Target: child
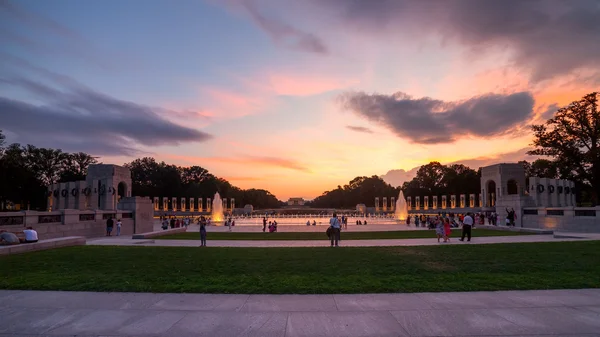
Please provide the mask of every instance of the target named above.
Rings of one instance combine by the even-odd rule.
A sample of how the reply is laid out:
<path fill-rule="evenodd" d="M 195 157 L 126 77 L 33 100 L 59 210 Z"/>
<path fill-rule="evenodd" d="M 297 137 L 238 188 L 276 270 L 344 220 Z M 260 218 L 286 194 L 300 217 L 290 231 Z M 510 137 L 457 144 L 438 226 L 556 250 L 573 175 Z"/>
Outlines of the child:
<path fill-rule="evenodd" d="M 441 238 L 444 237 L 444 231 L 443 220 L 439 219 L 437 219 L 436 222 L 436 230 L 437 240 L 439 244 Z"/>
<path fill-rule="evenodd" d="M 117 222 L 117 229 L 116 236 L 120 236 L 121 228 L 122 224 L 121 219 L 118 219 Z"/>
<path fill-rule="evenodd" d="M 450 240 L 451 230 L 450 223 L 448 218 L 446 218 L 444 224 L 444 241 L 442 242 L 449 242 Z"/>

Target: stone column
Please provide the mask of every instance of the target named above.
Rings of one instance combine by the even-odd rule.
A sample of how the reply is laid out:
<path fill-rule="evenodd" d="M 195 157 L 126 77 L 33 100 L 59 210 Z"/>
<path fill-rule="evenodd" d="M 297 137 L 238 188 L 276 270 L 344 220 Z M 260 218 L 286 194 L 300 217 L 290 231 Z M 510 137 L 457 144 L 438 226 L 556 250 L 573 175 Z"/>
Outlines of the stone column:
<path fill-rule="evenodd" d="M 466 204 L 465 203 L 466 199 L 465 201 L 465 194 L 461 194 L 460 197 L 460 206 L 461 208 L 465 208 Z"/>
<path fill-rule="evenodd" d="M 395 211 L 395 205 L 396 205 L 395 201 L 395 197 L 391 197 L 390 207 L 390 211 L 393 211 L 391 212 Z"/>
<path fill-rule="evenodd" d="M 424 210 L 428 210 L 429 208 L 429 196 L 424 196 Z"/>
<path fill-rule="evenodd" d="M 375 197 L 375 212 L 379 212 L 379 197 Z"/>
<path fill-rule="evenodd" d="M 479 207 L 483 207 L 484 205 L 483 195 L 481 192 L 479 195 Z"/>
<path fill-rule="evenodd" d="M 406 196 L 407 208 L 409 210 L 413 209 L 412 208 L 412 197 L 408 196 L 407 198 Z"/>
<path fill-rule="evenodd" d="M 212 207 L 211 198 L 207 198 L 206 205 L 206 212 L 210 212 L 209 213 L 212 211 Z"/>
<path fill-rule="evenodd" d="M 438 196 L 436 195 L 431 198 L 433 198 L 432 202 L 433 200 L 433 205 L 432 205 L 433 207 L 431 208 L 436 209 L 438 208 Z"/>
<path fill-rule="evenodd" d="M 415 210 L 420 210 L 420 196 L 416 196 L 415 199 Z"/>
<path fill-rule="evenodd" d="M 181 205 L 180 207 L 181 211 L 186 211 L 187 209 L 187 205 L 186 201 L 187 201 L 185 197 L 181 197 L 181 201 L 180 205 Z"/>
<path fill-rule="evenodd" d="M 230 201 L 230 205 L 232 213 L 233 212 L 235 208 L 235 198 L 231 198 Z"/>
<path fill-rule="evenodd" d="M 383 198 L 383 212 L 386 212 L 388 207 L 387 202 L 387 197 L 383 197 L 382 200 Z"/>
<path fill-rule="evenodd" d="M 442 200 L 441 198 L 442 205 L 442 209 L 446 209 L 447 207 L 447 197 L 446 195 L 442 195 Z"/>
<path fill-rule="evenodd" d="M 450 200 L 451 208 L 456 208 L 456 195 L 452 194 L 450 197 Z"/>
<path fill-rule="evenodd" d="M 227 213 L 228 209 L 228 205 L 227 198 L 222 198 L 223 208 L 223 212 L 226 213 Z"/>
<path fill-rule="evenodd" d="M 201 212 L 203 212 L 203 198 L 197 198 L 198 207 L 198 211 Z"/>
<path fill-rule="evenodd" d="M 158 211 L 159 209 L 159 199 L 158 197 L 154 197 L 153 199 L 154 207 L 154 211 Z"/>
<path fill-rule="evenodd" d="M 168 198 L 163 196 L 162 201 L 161 209 L 164 211 L 168 210 Z"/>
<path fill-rule="evenodd" d="M 171 210 L 173 211 L 177 211 L 177 199 L 176 197 L 172 197 L 171 200 Z"/>
<path fill-rule="evenodd" d="M 470 194 L 469 197 L 469 207 L 474 208 L 475 206 L 475 194 Z"/>

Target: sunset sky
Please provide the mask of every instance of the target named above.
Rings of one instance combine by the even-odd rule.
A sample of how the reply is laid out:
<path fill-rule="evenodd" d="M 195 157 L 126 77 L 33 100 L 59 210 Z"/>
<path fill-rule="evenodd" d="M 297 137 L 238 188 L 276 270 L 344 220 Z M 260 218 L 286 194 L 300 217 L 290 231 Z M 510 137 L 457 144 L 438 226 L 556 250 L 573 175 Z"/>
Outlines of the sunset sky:
<path fill-rule="evenodd" d="M 443 163 L 462 162 L 472 167 L 524 159 L 532 137 L 527 125 L 547 119 L 557 108 L 600 88 L 600 2 L 591 0 L 475 1 L 432 0 L 422 1 L 366 0 L 183 0 L 173 1 L 141 0 L 34 0 L 0 1 L 0 125 L 10 142 L 91 153 L 105 163 L 121 164 L 146 155 L 182 166 L 198 165 L 242 188 L 267 188 L 279 198 L 300 197 L 313 198 L 360 175 L 380 175 L 395 186 L 412 177 L 417 167 L 435 159 Z"/>

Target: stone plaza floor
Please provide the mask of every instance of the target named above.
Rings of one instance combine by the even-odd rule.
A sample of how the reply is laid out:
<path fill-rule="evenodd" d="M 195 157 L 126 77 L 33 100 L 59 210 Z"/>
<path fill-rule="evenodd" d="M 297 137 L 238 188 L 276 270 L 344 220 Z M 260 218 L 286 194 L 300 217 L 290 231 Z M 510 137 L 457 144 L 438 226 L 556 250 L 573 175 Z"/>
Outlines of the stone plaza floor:
<path fill-rule="evenodd" d="M 426 239 L 391 239 L 369 240 L 343 240 L 343 233 L 340 245 L 343 247 L 369 247 L 392 246 L 415 246 L 485 244 L 516 243 L 555 242 L 577 241 L 588 240 L 600 240 L 600 234 L 572 234 L 564 233 L 564 237 L 556 238 L 552 235 L 492 236 L 494 237 L 473 237 L 471 242 L 460 242 L 457 237 L 452 238 L 450 242 L 446 243 L 438 243 L 436 238 Z M 331 244 L 323 233 L 323 240 L 287 240 L 283 241 L 271 240 L 210 240 L 210 231 L 208 235 L 207 245 L 213 247 L 260 247 L 264 248 L 273 247 L 327 247 Z M 105 237 L 92 239 L 88 239 L 87 245 L 120 246 L 154 246 L 177 247 L 200 247 L 200 240 L 164 240 L 144 239 L 134 240 L 129 236 L 123 236 L 121 237 Z"/>
<path fill-rule="evenodd" d="M 310 337 L 325 336 L 524 336 L 600 337 L 600 289 L 578 290 L 507 291 L 501 292 L 377 294 L 339 295 L 267 295 L 112 293 L 37 291 L 0 291 L 0 336 L 165 336 L 169 337 L 204 336 Z"/>

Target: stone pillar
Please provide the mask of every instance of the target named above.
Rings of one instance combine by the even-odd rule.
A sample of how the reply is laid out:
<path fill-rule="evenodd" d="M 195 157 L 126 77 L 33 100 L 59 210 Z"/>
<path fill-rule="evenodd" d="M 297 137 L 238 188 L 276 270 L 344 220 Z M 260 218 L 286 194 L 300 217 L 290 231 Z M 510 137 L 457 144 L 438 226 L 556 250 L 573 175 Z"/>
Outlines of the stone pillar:
<path fill-rule="evenodd" d="M 141 233 L 152 232 L 154 227 L 153 210 L 152 201 L 146 197 L 123 197 L 119 202 L 118 209 L 128 211 L 132 211 L 133 215 L 133 234 Z"/>
<path fill-rule="evenodd" d="M 375 197 L 375 212 L 379 212 L 379 197 Z"/>
<path fill-rule="evenodd" d="M 483 195 L 481 192 L 479 195 L 479 207 L 483 207 L 484 205 Z"/>
<path fill-rule="evenodd" d="M 159 199 L 158 197 L 154 197 L 153 199 L 154 207 L 154 211 L 158 211 L 159 209 Z"/>
<path fill-rule="evenodd" d="M 433 209 L 437 209 L 438 207 L 438 196 L 436 195 L 431 198 L 433 198 L 432 202 L 433 202 L 432 206 Z"/>
<path fill-rule="evenodd" d="M 212 211 L 212 207 L 211 198 L 207 198 L 206 205 L 206 212 L 210 212 L 209 213 Z"/>
<path fill-rule="evenodd" d="M 446 209 L 447 207 L 447 197 L 446 195 L 442 195 L 442 200 L 441 198 L 442 205 L 441 209 Z"/>
<path fill-rule="evenodd" d="M 230 201 L 230 205 L 232 213 L 233 212 L 235 208 L 235 198 L 231 198 Z"/>
<path fill-rule="evenodd" d="M 564 194 L 565 188 L 565 180 L 560 179 L 562 180 L 557 180 L 557 187 L 555 192 L 557 195 L 557 202 L 559 207 L 563 207 L 568 205 L 566 203 L 565 192 Z"/>
<path fill-rule="evenodd" d="M 496 203 L 496 200 L 495 193 L 490 193 L 490 205 L 491 207 L 495 207 Z"/>
<path fill-rule="evenodd" d="M 429 196 L 424 196 L 424 210 L 428 210 L 429 208 Z"/>
<path fill-rule="evenodd" d="M 168 210 L 168 198 L 163 196 L 162 201 L 161 209 L 164 211 Z"/>
<path fill-rule="evenodd" d="M 388 205 L 387 204 L 387 197 L 383 197 L 382 200 L 383 198 L 383 212 L 387 212 Z"/>
<path fill-rule="evenodd" d="M 172 197 L 171 200 L 171 210 L 173 211 L 177 211 L 177 199 L 176 197 Z"/>
<path fill-rule="evenodd" d="M 452 194 L 450 197 L 450 200 L 451 208 L 456 208 L 456 195 Z"/>
<path fill-rule="evenodd" d="M 470 194 L 469 197 L 469 207 L 474 208 L 475 206 L 475 194 Z"/>
<path fill-rule="evenodd" d="M 408 196 L 407 198 L 406 196 L 407 208 L 409 210 L 413 209 L 412 208 L 412 197 Z"/>
<path fill-rule="evenodd" d="M 569 181 L 570 191 L 569 205 L 567 206 L 576 206 L 576 195 L 575 184 L 573 181 Z"/>
<path fill-rule="evenodd" d="M 185 197 L 181 197 L 180 199 L 181 201 L 180 206 L 181 204 L 180 209 L 182 211 L 186 211 L 187 209 L 187 201 Z"/>
<path fill-rule="evenodd" d="M 416 196 L 415 199 L 415 210 L 420 210 L 420 196 Z"/>
<path fill-rule="evenodd" d="M 227 198 L 222 198 L 223 207 L 223 211 L 225 214 L 228 210 L 228 205 Z"/>
<path fill-rule="evenodd" d="M 203 212 L 203 198 L 197 198 L 198 207 L 198 211 L 201 212 Z"/>
<path fill-rule="evenodd" d="M 395 197 L 391 197 L 390 206 L 390 211 L 393 211 L 391 212 L 395 211 L 395 207 L 396 203 L 395 201 Z"/>
<path fill-rule="evenodd" d="M 546 188 L 548 194 L 548 198 L 549 202 L 552 206 L 553 207 L 559 207 L 560 205 L 558 202 L 557 184 L 557 180 L 553 179 L 548 179 L 548 185 Z"/>
<path fill-rule="evenodd" d="M 460 197 L 460 206 L 461 208 L 465 208 L 466 207 L 465 198 L 465 194 L 461 194 Z"/>

